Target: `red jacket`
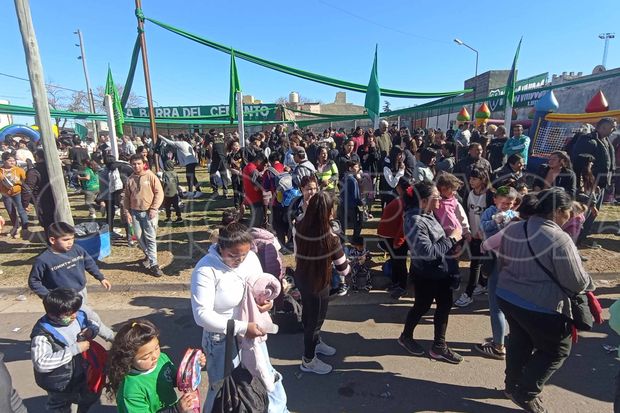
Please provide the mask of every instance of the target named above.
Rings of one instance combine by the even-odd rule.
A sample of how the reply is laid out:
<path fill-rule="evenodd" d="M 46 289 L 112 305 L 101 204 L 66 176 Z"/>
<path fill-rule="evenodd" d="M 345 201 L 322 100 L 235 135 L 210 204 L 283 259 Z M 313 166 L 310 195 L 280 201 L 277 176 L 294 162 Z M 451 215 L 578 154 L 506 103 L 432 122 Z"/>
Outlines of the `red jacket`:
<path fill-rule="evenodd" d="M 243 168 L 242 175 L 244 194 L 245 195 L 244 200 L 247 205 L 250 205 L 263 202 L 263 194 L 262 189 L 259 189 L 255 186 L 262 186 L 262 180 L 260 172 L 257 167 L 252 161 Z"/>
<path fill-rule="evenodd" d="M 393 246 L 397 248 L 401 247 L 405 242 L 403 223 L 404 219 L 404 207 L 402 199 L 399 197 L 387 204 L 383 211 L 377 230 L 377 234 L 382 237 L 393 239 Z"/>

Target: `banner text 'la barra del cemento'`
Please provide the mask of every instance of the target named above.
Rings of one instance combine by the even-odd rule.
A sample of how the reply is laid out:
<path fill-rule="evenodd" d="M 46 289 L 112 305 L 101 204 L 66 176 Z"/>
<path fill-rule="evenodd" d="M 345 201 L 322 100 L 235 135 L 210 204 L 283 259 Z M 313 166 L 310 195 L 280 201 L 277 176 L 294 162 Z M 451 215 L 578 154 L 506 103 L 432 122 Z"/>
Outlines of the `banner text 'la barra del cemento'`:
<path fill-rule="evenodd" d="M 214 116 L 219 116 L 226 117 L 229 112 L 229 105 L 210 105 L 206 106 L 181 106 L 159 107 L 154 107 L 155 117 L 159 118 L 172 117 Z M 276 115 L 276 104 L 243 104 L 245 114 L 244 119 L 252 121 L 273 121 L 277 120 Z M 148 107 L 140 107 L 138 108 L 126 108 L 126 117 L 148 117 Z"/>

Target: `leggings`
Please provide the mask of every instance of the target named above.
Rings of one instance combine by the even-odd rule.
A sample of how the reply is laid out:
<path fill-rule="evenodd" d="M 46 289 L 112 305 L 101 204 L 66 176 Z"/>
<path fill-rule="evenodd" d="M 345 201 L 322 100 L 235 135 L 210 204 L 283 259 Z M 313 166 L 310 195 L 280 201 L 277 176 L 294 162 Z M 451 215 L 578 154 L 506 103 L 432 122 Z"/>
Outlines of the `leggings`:
<path fill-rule="evenodd" d="M 315 358 L 315 349 L 320 337 L 320 331 L 326 316 L 329 302 L 329 286 L 318 292 L 314 292 L 308 288 L 303 288 L 303 285 L 299 285 L 300 289 L 302 301 L 302 321 L 304 329 L 304 357 L 309 360 Z"/>
<path fill-rule="evenodd" d="M 193 192 L 194 190 L 194 186 L 196 191 L 200 191 L 200 185 L 197 179 L 195 174 L 195 170 L 198 164 L 196 163 L 192 163 L 187 165 L 186 166 L 186 177 L 188 189 L 186 190 L 189 192 Z"/>

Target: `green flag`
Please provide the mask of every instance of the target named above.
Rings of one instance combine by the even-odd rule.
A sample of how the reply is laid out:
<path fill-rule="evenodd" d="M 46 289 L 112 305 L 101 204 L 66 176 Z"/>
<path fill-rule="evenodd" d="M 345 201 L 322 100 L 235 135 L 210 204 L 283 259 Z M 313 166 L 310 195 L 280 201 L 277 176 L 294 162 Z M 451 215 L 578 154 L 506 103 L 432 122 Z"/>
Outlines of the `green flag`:
<path fill-rule="evenodd" d="M 79 136 L 82 141 L 86 140 L 86 139 L 88 136 L 88 129 L 84 126 L 78 123 L 75 123 L 74 129 L 76 134 Z"/>
<path fill-rule="evenodd" d="M 516 81 L 516 68 L 520 50 L 522 40 L 522 36 L 517 48 L 514 58 L 511 70 L 508 78 L 507 83 L 505 90 L 506 105 L 512 107 L 514 102 L 515 87 Z"/>
<path fill-rule="evenodd" d="M 108 71 L 105 89 L 105 95 L 111 95 L 112 99 L 112 105 L 114 116 L 116 133 L 118 137 L 123 137 L 123 129 L 124 117 L 118 91 L 115 85 L 112 77 L 112 73 L 110 67 L 108 67 Z"/>
<path fill-rule="evenodd" d="M 229 107 L 229 113 L 231 124 L 237 119 L 236 102 L 236 93 L 241 91 L 239 79 L 235 61 L 234 50 L 231 49 L 230 78 L 230 84 Z"/>
<path fill-rule="evenodd" d="M 378 81 L 377 62 L 377 47 L 376 45 L 373 65 L 370 78 L 366 92 L 365 103 L 364 105 L 367 110 L 368 116 L 373 120 L 379 116 L 380 110 L 380 90 Z"/>

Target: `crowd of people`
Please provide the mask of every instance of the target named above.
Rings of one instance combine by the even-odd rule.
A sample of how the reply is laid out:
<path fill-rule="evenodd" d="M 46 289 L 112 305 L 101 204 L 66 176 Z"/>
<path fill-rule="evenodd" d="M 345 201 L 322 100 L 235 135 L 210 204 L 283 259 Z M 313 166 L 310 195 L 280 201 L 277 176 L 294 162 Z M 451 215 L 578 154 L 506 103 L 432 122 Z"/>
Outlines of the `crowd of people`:
<path fill-rule="evenodd" d="M 207 195 L 201 188 L 211 186 L 213 196 L 232 200 L 232 210 L 226 210 L 219 233 L 205 256 L 195 265 L 191 281 L 191 304 L 196 324 L 203 329 L 202 346 L 210 385 L 204 412 L 209 412 L 216 401 L 216 383 L 224 378 L 226 333 L 232 318 L 233 335 L 251 340 L 253 367 L 268 390 L 269 412 L 288 412 L 282 375 L 271 366 L 265 337 L 268 332 L 260 315 L 278 306 L 278 300 L 254 300 L 248 282 L 269 274 L 286 295 L 293 283 L 298 292 L 304 340 L 300 370 L 325 375 L 334 368 L 319 357 L 336 355 L 337 350 L 320 337 L 331 297 L 372 290 L 370 236 L 391 257 L 382 270 L 392 281 L 389 291 L 394 300 L 408 295 L 415 298 L 397 341 L 409 354 L 457 364 L 464 359 L 445 342 L 451 308 L 472 305 L 474 295 L 488 294 L 492 340 L 474 346 L 485 357 L 506 361 L 505 395 L 527 412 L 545 412 L 539 396 L 546 382 L 570 354 L 573 319 L 569 295 L 593 290 L 593 282 L 583 267 L 577 244 L 597 246 L 587 240 L 603 202 L 614 201 L 618 193 L 616 161 L 620 153 L 620 137 L 614 138 L 615 118 L 602 118 L 591 131 L 579 132 L 563 149 L 549 154 L 548 162 L 538 168 L 528 168 L 531 141 L 520 124 L 512 125 L 510 137 L 504 127 L 463 124 L 456 130 L 410 129 L 381 121 L 378 129 L 326 130 L 317 135 L 311 130 L 285 132 L 283 126 L 251 135 L 243 147 L 236 133 L 227 134 L 213 129 L 204 134 L 135 138 L 124 136 L 115 151 L 104 136 L 97 143 L 62 134 L 58 142 L 66 186 L 83 195 L 89 218 L 105 220 L 112 235 L 145 252 L 144 268 L 156 278 L 164 275 L 157 258 L 157 233 L 161 209 L 170 223 L 173 208 L 178 222 L 183 222 L 181 203 Z M 73 367 L 96 335 L 112 343 L 106 382 L 107 393 L 116 399 L 119 411 L 171 412 L 192 410 L 192 397 L 176 398 L 172 382 L 165 380 L 175 368 L 159 347 L 158 328 L 146 320 L 129 320 L 114 334 L 87 303 L 85 270 L 109 290 L 110 284 L 89 255 L 74 242 L 75 229 L 66 223 L 56 222 L 44 153 L 31 142 L 6 140 L 1 147 L 0 190 L 11 226 L 9 237 L 28 236 L 31 205 L 45 234 L 49 249 L 35 259 L 28 285 L 42 299 L 46 312 L 32 332 L 32 356 L 37 384 L 48 392 L 48 409 L 65 413 L 73 402 L 84 412 L 100 397 L 85 385 L 84 371 Z M 433 345 L 427 350 L 414 337 L 415 328 L 435 302 Z M 283 254 L 295 253 L 294 277 L 288 279 L 280 262 Z M 234 364 L 246 363 L 245 347 L 237 343 Z M 462 290 L 460 261 L 469 261 L 469 271 Z M 195 172 L 208 167 L 209 183 L 201 183 Z M 174 170 L 177 166 L 186 169 L 183 183 Z M 112 230 L 119 219 L 125 237 Z M 379 222 L 376 231 L 366 227 L 372 221 Z"/>

